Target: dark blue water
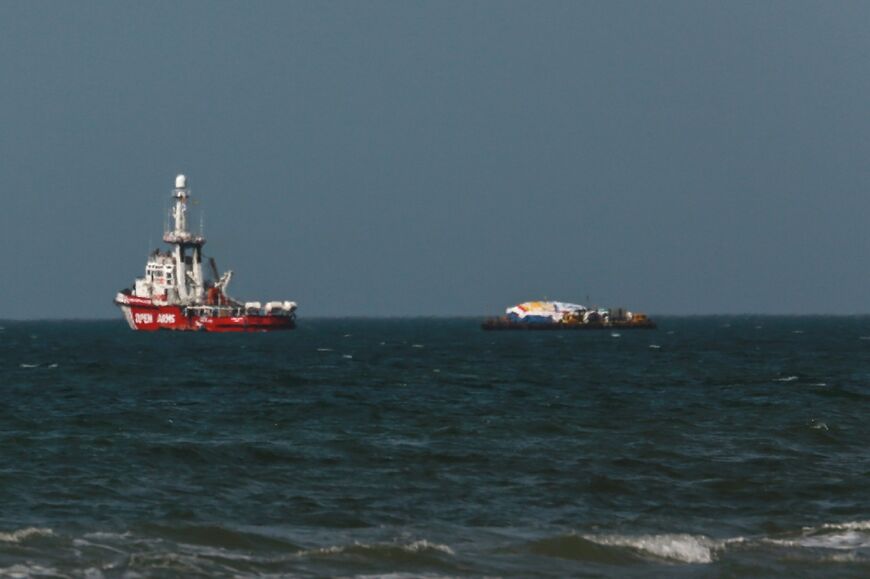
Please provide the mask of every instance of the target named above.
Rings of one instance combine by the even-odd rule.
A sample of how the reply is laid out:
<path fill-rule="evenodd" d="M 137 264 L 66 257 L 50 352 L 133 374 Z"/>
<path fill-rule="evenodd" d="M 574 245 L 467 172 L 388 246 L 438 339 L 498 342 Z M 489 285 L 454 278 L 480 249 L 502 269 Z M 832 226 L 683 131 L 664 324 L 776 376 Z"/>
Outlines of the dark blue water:
<path fill-rule="evenodd" d="M 0 574 L 64 576 L 528 576 L 679 577 L 796 575 L 825 577 L 870 576 L 870 318 L 663 318 L 656 332 L 482 333 L 474 320 L 303 320 L 295 333 L 242 335 L 133 333 L 121 322 L 1 323 L 0 348 Z"/>

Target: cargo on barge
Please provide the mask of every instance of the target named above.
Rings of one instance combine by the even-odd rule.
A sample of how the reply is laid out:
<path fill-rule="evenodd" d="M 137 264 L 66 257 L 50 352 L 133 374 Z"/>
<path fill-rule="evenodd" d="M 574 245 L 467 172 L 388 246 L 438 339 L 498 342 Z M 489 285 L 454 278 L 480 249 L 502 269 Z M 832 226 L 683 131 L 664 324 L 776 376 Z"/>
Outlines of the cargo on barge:
<path fill-rule="evenodd" d="M 504 316 L 486 319 L 481 325 L 482 330 L 592 330 L 655 329 L 656 325 L 646 314 L 628 311 L 622 308 L 588 308 L 578 304 L 550 301 L 526 302 L 507 308 Z"/>

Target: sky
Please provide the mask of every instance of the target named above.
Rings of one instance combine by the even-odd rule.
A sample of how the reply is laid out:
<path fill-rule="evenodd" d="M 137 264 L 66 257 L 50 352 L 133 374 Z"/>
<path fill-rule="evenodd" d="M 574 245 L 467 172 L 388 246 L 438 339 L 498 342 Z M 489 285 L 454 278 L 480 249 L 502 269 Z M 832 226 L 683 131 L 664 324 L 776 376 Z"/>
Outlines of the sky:
<path fill-rule="evenodd" d="M 540 1 L 196 2 L 57 2 L 12 0 L 0 3 L 0 318 L 119 318 L 112 297 L 143 273 L 148 250 L 158 246 L 175 174 L 185 172 L 203 215 L 207 254 L 235 274 L 228 293 L 242 300 L 294 299 L 301 316 L 410 316 L 487 315 L 529 299 L 555 299 L 662 314 L 747 313 L 868 313 L 870 304 L 870 2 Z"/>

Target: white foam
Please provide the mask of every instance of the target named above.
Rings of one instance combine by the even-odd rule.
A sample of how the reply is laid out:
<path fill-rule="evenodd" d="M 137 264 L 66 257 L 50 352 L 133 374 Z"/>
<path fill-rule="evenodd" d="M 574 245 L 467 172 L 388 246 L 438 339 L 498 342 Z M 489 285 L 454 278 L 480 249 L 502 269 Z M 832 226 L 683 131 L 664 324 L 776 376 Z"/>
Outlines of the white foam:
<path fill-rule="evenodd" d="M 22 363 L 18 365 L 21 368 L 35 368 L 39 367 L 39 364 L 32 364 L 26 363 Z"/>
<path fill-rule="evenodd" d="M 438 551 L 452 556 L 456 553 L 448 546 L 443 544 L 433 543 L 425 539 L 420 539 L 407 544 L 383 543 L 377 543 L 371 544 L 355 542 L 351 545 L 338 545 L 300 551 L 297 555 L 302 556 L 314 554 L 336 554 L 343 553 L 351 549 L 373 550 L 380 549 L 398 548 L 404 551 L 411 552 Z"/>
<path fill-rule="evenodd" d="M 353 577 L 357 579 L 419 579 L 423 578 L 428 579 L 454 579 L 455 576 L 451 576 L 432 574 L 428 574 L 393 572 L 395 573 L 355 575 Z"/>
<path fill-rule="evenodd" d="M 234 552 L 223 548 L 198 545 L 181 544 L 180 547 L 191 554 L 198 556 L 214 557 L 224 559 L 236 561 L 255 562 L 271 562 L 277 560 L 273 558 L 267 558 L 257 557 L 243 553 Z"/>
<path fill-rule="evenodd" d="M 853 521 L 841 523 L 831 523 L 822 525 L 819 529 L 828 530 L 855 530 L 870 531 L 870 519 L 865 521 Z M 812 528 L 807 528 L 804 530 L 812 530 Z"/>
<path fill-rule="evenodd" d="M 0 532 L 0 541 L 10 543 L 18 543 L 31 537 L 38 536 L 52 536 L 54 533 L 52 529 L 48 528 L 27 527 L 10 532 Z"/>
<path fill-rule="evenodd" d="M 806 536 L 793 539 L 767 539 L 765 542 L 782 546 L 791 547 L 818 548 L 840 550 L 850 550 L 866 548 L 870 547 L 870 537 L 865 533 L 854 531 L 844 531 L 846 532 Z"/>
<path fill-rule="evenodd" d="M 848 552 L 844 553 L 835 553 L 821 559 L 824 561 L 835 563 L 846 563 L 861 562 L 864 560 L 853 552 Z"/>
<path fill-rule="evenodd" d="M 343 353 L 342 358 L 347 359 L 352 359 L 353 357 L 353 355 L 349 354 L 344 354 Z"/>
<path fill-rule="evenodd" d="M 654 344 L 650 344 L 649 347 L 651 349 L 660 349 L 661 347 L 660 345 Z"/>
<path fill-rule="evenodd" d="M 9 567 L 0 568 L 0 576 L 4 577 L 8 577 L 16 579 L 29 579 L 37 576 L 58 577 L 62 576 L 56 569 L 44 567 L 37 565 L 15 564 Z"/>
<path fill-rule="evenodd" d="M 110 539 L 114 540 L 121 539 L 121 540 L 130 538 L 132 534 L 128 531 L 122 533 L 118 533 L 106 532 L 97 531 L 97 532 L 86 533 L 83 537 L 90 539 Z"/>
<path fill-rule="evenodd" d="M 424 345 L 420 344 L 412 344 L 411 348 L 424 348 Z"/>
<path fill-rule="evenodd" d="M 656 557 L 672 561 L 688 563 L 704 564 L 713 562 L 715 551 L 721 549 L 723 544 L 703 535 L 677 534 L 644 535 L 630 536 L 612 534 L 614 535 L 584 535 L 583 538 L 601 545 L 631 548 Z M 743 539 L 732 539 L 728 542 L 739 541 Z"/>
<path fill-rule="evenodd" d="M 76 547 L 92 547 L 109 551 L 116 553 L 120 555 L 125 555 L 128 553 L 124 550 L 102 543 L 96 543 L 84 538 L 77 538 L 72 540 L 72 544 Z"/>
<path fill-rule="evenodd" d="M 828 523 L 815 527 L 804 527 L 802 536 L 794 538 L 774 539 L 764 539 L 765 543 L 788 547 L 797 547 L 838 550 L 850 550 L 870 548 L 870 520 L 863 521 L 850 521 L 839 523 Z"/>
<path fill-rule="evenodd" d="M 413 542 L 407 545 L 402 546 L 403 550 L 414 552 L 430 550 L 439 551 L 451 555 L 455 555 L 455 552 L 449 546 L 442 544 L 432 543 L 424 539 Z"/>
<path fill-rule="evenodd" d="M 791 375 L 793 376 L 789 376 L 775 379 L 775 381 L 780 382 L 791 382 L 799 379 L 799 377 L 797 376 Z"/>
<path fill-rule="evenodd" d="M 616 332 L 612 332 L 610 337 L 617 338 L 621 337 L 621 334 Z"/>
<path fill-rule="evenodd" d="M 320 352 L 331 352 L 334 350 L 330 348 L 317 348 L 317 351 Z"/>
<path fill-rule="evenodd" d="M 800 536 L 789 538 L 777 538 L 759 537 L 753 538 L 737 537 L 720 540 L 713 539 L 704 535 L 697 535 L 676 533 L 633 535 L 607 534 L 597 535 L 579 535 L 584 539 L 605 546 L 629 548 L 646 555 L 674 562 L 694 564 L 706 564 L 714 562 L 721 552 L 732 545 L 741 544 L 748 546 L 763 544 L 792 548 L 823 549 L 834 553 L 828 556 L 832 560 L 851 560 L 858 550 L 870 549 L 870 520 L 829 523 L 814 527 L 804 527 Z"/>

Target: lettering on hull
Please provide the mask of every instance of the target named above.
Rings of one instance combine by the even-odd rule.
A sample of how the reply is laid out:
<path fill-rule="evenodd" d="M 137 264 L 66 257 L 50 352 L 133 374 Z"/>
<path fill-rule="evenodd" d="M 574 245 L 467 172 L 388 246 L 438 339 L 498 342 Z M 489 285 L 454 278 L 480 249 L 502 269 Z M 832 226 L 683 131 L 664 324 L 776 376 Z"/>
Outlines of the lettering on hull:
<path fill-rule="evenodd" d="M 191 329 L 190 321 L 176 308 L 176 311 L 145 311 L 133 309 L 129 317 L 135 329 L 144 330 L 150 330 L 167 329 L 178 330 Z"/>
<path fill-rule="evenodd" d="M 136 324 L 153 324 L 153 315 L 150 313 L 134 313 L 134 320 Z"/>
<path fill-rule="evenodd" d="M 158 315 L 157 322 L 160 324 L 176 324 L 176 318 L 175 314 L 171 313 L 162 313 Z"/>

